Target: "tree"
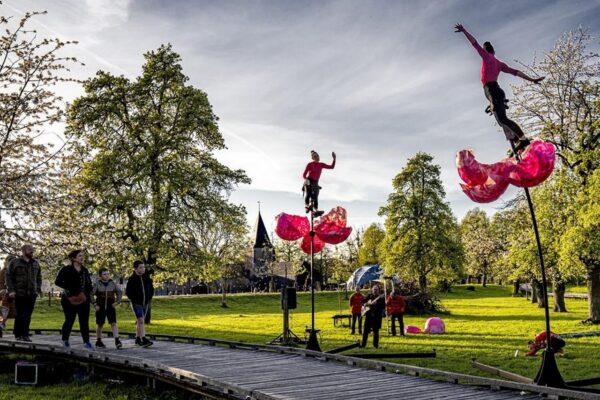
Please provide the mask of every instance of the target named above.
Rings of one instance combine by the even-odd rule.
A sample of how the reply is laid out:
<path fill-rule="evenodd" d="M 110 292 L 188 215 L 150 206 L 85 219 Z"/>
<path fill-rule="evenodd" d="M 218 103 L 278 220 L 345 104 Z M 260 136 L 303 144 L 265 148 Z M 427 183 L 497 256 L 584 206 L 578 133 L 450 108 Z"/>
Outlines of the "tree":
<path fill-rule="evenodd" d="M 433 157 L 421 151 L 409 160 L 404 168 L 393 180 L 393 191 L 388 197 L 387 204 L 379 210 L 379 214 L 386 217 L 385 224 L 386 232 L 383 248 L 383 259 L 387 273 L 397 273 L 409 279 L 417 278 L 421 291 L 426 291 L 430 277 L 444 279 L 459 276 L 463 261 L 463 256 L 457 224 L 448 204 L 444 201 L 445 195 L 440 178 L 440 166 L 433 164 Z"/>
<path fill-rule="evenodd" d="M 385 231 L 377 224 L 373 223 L 364 231 L 362 244 L 358 252 L 358 259 L 359 265 L 381 264 L 380 249 L 381 243 L 383 242 L 385 235 Z"/>
<path fill-rule="evenodd" d="M 461 237 L 465 252 L 467 267 L 467 272 L 469 275 L 482 276 L 482 286 L 486 287 L 488 275 L 493 274 L 492 269 L 495 260 L 498 256 L 499 244 L 493 234 L 489 220 L 485 212 L 478 207 L 467 212 L 460 225 Z"/>
<path fill-rule="evenodd" d="M 541 85 L 523 85 L 515 89 L 517 115 L 526 128 L 533 132 L 539 132 L 544 139 L 552 141 L 556 146 L 559 159 L 558 169 L 552 181 L 536 192 L 541 202 L 535 202 L 539 212 L 539 221 L 546 254 L 555 291 L 555 309 L 565 311 L 563 297 L 565 280 L 581 272 L 570 259 L 562 260 L 560 255 L 570 254 L 562 248 L 571 246 L 571 242 L 565 242 L 565 232 L 570 228 L 567 224 L 572 222 L 576 224 L 579 203 L 574 200 L 578 192 L 586 191 L 589 178 L 600 166 L 600 60 L 599 54 L 587 50 L 593 38 L 584 30 L 580 29 L 562 35 L 552 50 L 545 54 L 541 62 L 523 66 L 531 72 L 536 71 L 547 77 Z M 589 297 L 590 309 L 593 303 L 600 301 Z M 595 297 L 600 292 L 591 291 Z"/>
<path fill-rule="evenodd" d="M 228 195 L 237 184 L 250 182 L 243 170 L 233 170 L 217 161 L 212 152 L 225 148 L 224 140 L 218 129 L 216 116 L 204 92 L 186 84 L 188 78 L 183 75 L 180 58 L 169 45 L 147 53 L 141 76 L 134 80 L 100 71 L 92 78 L 84 82 L 85 95 L 75 100 L 68 112 L 66 131 L 77 139 L 69 148 L 71 158 L 78 161 L 73 179 L 81 197 L 80 212 L 113 242 L 113 246 L 123 253 L 142 259 L 148 266 L 155 266 L 159 272 L 177 274 L 177 270 L 168 270 L 174 258 L 187 259 L 194 240 L 202 240 L 201 233 L 206 231 L 205 221 L 228 224 L 226 220 L 238 221 L 245 213 L 245 208 L 228 203 Z"/>
<path fill-rule="evenodd" d="M 12 17 L 0 15 L 0 27 L 3 33 L 0 37 L 0 121 L 0 250 L 13 254 L 23 242 L 35 238 L 37 230 L 32 220 L 38 213 L 38 207 L 48 201 L 47 190 L 51 184 L 49 180 L 54 166 L 54 158 L 61 149 L 52 152 L 51 146 L 43 141 L 44 129 L 60 121 L 64 114 L 64 101 L 54 91 L 55 86 L 74 80 L 68 77 L 68 66 L 78 62 L 75 58 L 59 55 L 64 48 L 77 42 L 71 42 L 39 37 L 35 31 L 27 29 L 31 20 L 47 12 L 28 12 L 16 22 Z"/>
<path fill-rule="evenodd" d="M 576 268 L 586 274 L 588 288 L 589 322 L 600 323 L 600 170 L 596 170 L 589 178 L 587 187 L 577 195 L 575 205 L 576 212 L 564 236 L 560 259 L 561 263 L 568 263 L 570 268 Z"/>

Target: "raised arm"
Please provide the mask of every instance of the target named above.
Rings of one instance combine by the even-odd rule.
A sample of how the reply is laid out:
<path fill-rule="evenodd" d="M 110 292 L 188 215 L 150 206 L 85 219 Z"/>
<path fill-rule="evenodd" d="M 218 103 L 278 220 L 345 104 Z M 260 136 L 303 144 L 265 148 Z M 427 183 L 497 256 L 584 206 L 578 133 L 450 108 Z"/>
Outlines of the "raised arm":
<path fill-rule="evenodd" d="M 331 169 L 335 168 L 336 160 L 336 156 L 335 152 L 332 152 L 333 161 L 332 164 L 329 165 L 324 163 L 321 163 L 323 168 L 326 169 Z"/>
<path fill-rule="evenodd" d="M 468 40 L 476 50 L 481 57 L 485 57 L 488 53 L 482 48 L 474 37 L 466 30 L 462 24 L 456 24 L 455 27 L 455 32 L 457 33 L 462 32 Z"/>

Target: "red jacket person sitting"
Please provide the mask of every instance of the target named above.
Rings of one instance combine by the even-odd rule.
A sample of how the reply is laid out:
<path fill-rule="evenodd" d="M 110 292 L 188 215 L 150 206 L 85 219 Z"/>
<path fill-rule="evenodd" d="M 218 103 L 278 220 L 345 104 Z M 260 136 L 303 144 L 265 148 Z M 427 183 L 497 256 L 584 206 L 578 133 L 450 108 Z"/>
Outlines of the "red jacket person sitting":
<path fill-rule="evenodd" d="M 540 350 L 546 348 L 546 331 L 543 331 L 536 336 L 533 341 L 528 341 L 529 352 L 525 355 L 530 356 L 534 355 Z M 551 333 L 550 346 L 552 350 L 556 353 L 561 352 L 566 344 L 564 340 L 558 335 L 552 332 Z"/>

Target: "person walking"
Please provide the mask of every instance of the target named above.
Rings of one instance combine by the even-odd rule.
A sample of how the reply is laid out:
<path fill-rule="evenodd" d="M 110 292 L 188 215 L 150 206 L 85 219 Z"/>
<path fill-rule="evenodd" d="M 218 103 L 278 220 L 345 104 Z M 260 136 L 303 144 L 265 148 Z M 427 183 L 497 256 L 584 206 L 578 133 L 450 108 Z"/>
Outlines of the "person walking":
<path fill-rule="evenodd" d="M 396 336 L 396 326 L 395 321 L 398 320 L 400 331 L 400 335 L 404 337 L 404 325 L 403 316 L 405 309 L 405 298 L 396 291 L 398 290 L 394 288 L 386 300 L 386 310 L 387 314 L 391 319 L 391 330 L 392 336 Z"/>
<path fill-rule="evenodd" d="M 357 285 L 355 289 L 355 293 L 352 294 L 349 300 L 349 306 L 351 310 L 352 317 L 351 328 L 351 334 L 354 335 L 355 333 L 356 322 L 358 321 L 358 333 L 362 335 L 362 317 L 361 313 L 363 301 L 365 297 L 361 292 L 361 288 Z"/>
<path fill-rule="evenodd" d="M 365 318 L 362 341 L 361 347 L 365 348 L 367 343 L 369 333 L 373 331 L 373 346 L 378 349 L 379 345 L 379 331 L 382 325 L 382 321 L 385 305 L 385 294 L 381 294 L 381 290 L 379 285 L 374 285 L 372 289 L 372 293 L 368 294 L 363 301 L 364 306 L 363 315 Z"/>
<path fill-rule="evenodd" d="M 24 244 L 21 249 L 21 256 L 12 260 L 9 264 L 6 276 L 7 295 L 10 300 L 14 302 L 15 311 L 14 334 L 15 338 L 20 341 L 31 342 L 29 330 L 31 319 L 37 296 L 41 294 L 41 288 L 42 282 L 41 269 L 38 261 L 33 258 L 34 252 L 34 247 L 30 244 Z"/>
<path fill-rule="evenodd" d="M 145 337 L 145 317 L 148 310 L 148 305 L 153 297 L 154 289 L 152 280 L 146 270 L 144 263 L 140 260 L 136 260 L 133 265 L 134 271 L 127 281 L 126 290 L 126 296 L 130 299 L 132 310 L 136 318 L 136 332 L 135 345 L 142 347 L 148 347 L 154 343 Z"/>
<path fill-rule="evenodd" d="M 15 318 L 16 313 L 13 299 L 8 296 L 8 290 L 6 282 L 7 276 L 8 266 L 12 260 L 17 257 L 13 255 L 8 255 L 5 260 L 3 267 L 0 270 L 0 337 L 2 337 L 3 333 L 6 329 L 6 324 L 9 318 Z"/>
<path fill-rule="evenodd" d="M 107 348 L 102 340 L 102 332 L 104 324 L 107 320 L 111 327 L 112 332 L 114 339 L 116 349 L 122 349 L 122 342 L 120 341 L 116 315 L 116 307 L 121 304 L 122 298 L 122 289 L 111 279 L 110 274 L 107 268 L 101 268 L 99 271 L 99 278 L 93 286 L 92 294 L 94 297 L 93 304 L 95 308 L 96 324 L 96 342 L 95 346 L 98 348 Z"/>
<path fill-rule="evenodd" d="M 61 329 L 62 339 L 64 347 L 69 348 L 70 344 L 69 340 L 72 328 L 76 318 L 78 318 L 81 336 L 84 344 L 84 348 L 91 350 L 95 350 L 90 342 L 89 323 L 90 306 L 92 289 L 92 283 L 89 271 L 84 265 L 84 256 L 82 250 L 73 250 L 68 255 L 71 264 L 61 268 L 55 280 L 55 284 L 64 290 L 61 296 L 61 307 L 62 305 L 65 320 Z"/>

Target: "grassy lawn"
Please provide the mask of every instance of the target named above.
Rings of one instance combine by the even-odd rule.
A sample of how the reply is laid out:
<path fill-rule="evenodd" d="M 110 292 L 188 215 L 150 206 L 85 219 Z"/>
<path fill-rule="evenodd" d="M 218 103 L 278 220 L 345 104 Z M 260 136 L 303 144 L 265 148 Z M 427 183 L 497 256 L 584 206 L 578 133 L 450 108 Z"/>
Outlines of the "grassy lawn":
<path fill-rule="evenodd" d="M 540 357 L 524 357 L 527 341 L 544 329 L 544 311 L 521 297 L 511 297 L 511 288 L 491 285 L 486 288 L 477 286 L 475 291 L 467 291 L 460 285 L 441 298 L 449 315 L 440 315 L 445 321 L 448 334 L 442 335 L 413 335 L 405 337 L 392 337 L 382 332 L 380 348 L 376 350 L 371 347 L 355 350 L 374 352 L 429 351 L 436 349 L 437 359 L 405 359 L 398 362 L 463 373 L 484 375 L 470 366 L 471 358 L 523 375 L 533 377 L 540 366 Z M 147 332 L 217 338 L 256 343 L 265 343 L 279 334 L 282 327 L 279 294 L 242 294 L 228 297 L 228 308 L 220 308 L 220 296 L 160 297 L 153 303 L 153 321 Z M 566 380 L 595 376 L 600 369 L 600 336 L 574 339 L 567 339 L 566 356 L 558 359 L 559 368 Z M 331 317 L 339 311 L 338 292 L 316 293 L 316 327 L 321 330 L 321 346 L 324 350 L 344 345 L 359 339 L 358 335 L 352 336 L 347 328 L 334 328 Z M 583 325 L 579 322 L 587 317 L 587 301 L 566 299 L 568 313 L 551 313 L 551 324 L 553 332 L 564 333 L 600 330 L 598 326 Z M 50 307 L 46 300 L 39 302 L 33 316 L 32 327 L 60 328 L 63 316 L 57 300 Z M 298 336 L 303 336 L 305 327 L 310 324 L 310 295 L 302 292 L 298 297 L 298 309 L 291 312 L 291 328 Z M 134 331 L 134 319 L 129 309 L 123 305 L 118 312 L 121 331 Z M 407 315 L 404 323 L 423 327 L 427 316 Z M 342 312 L 347 313 L 346 300 L 341 294 Z M 0 399 L 4 392 L 0 384 Z M 515 358 L 517 348 L 521 353 Z M 75 337 L 71 341 L 81 340 Z"/>

